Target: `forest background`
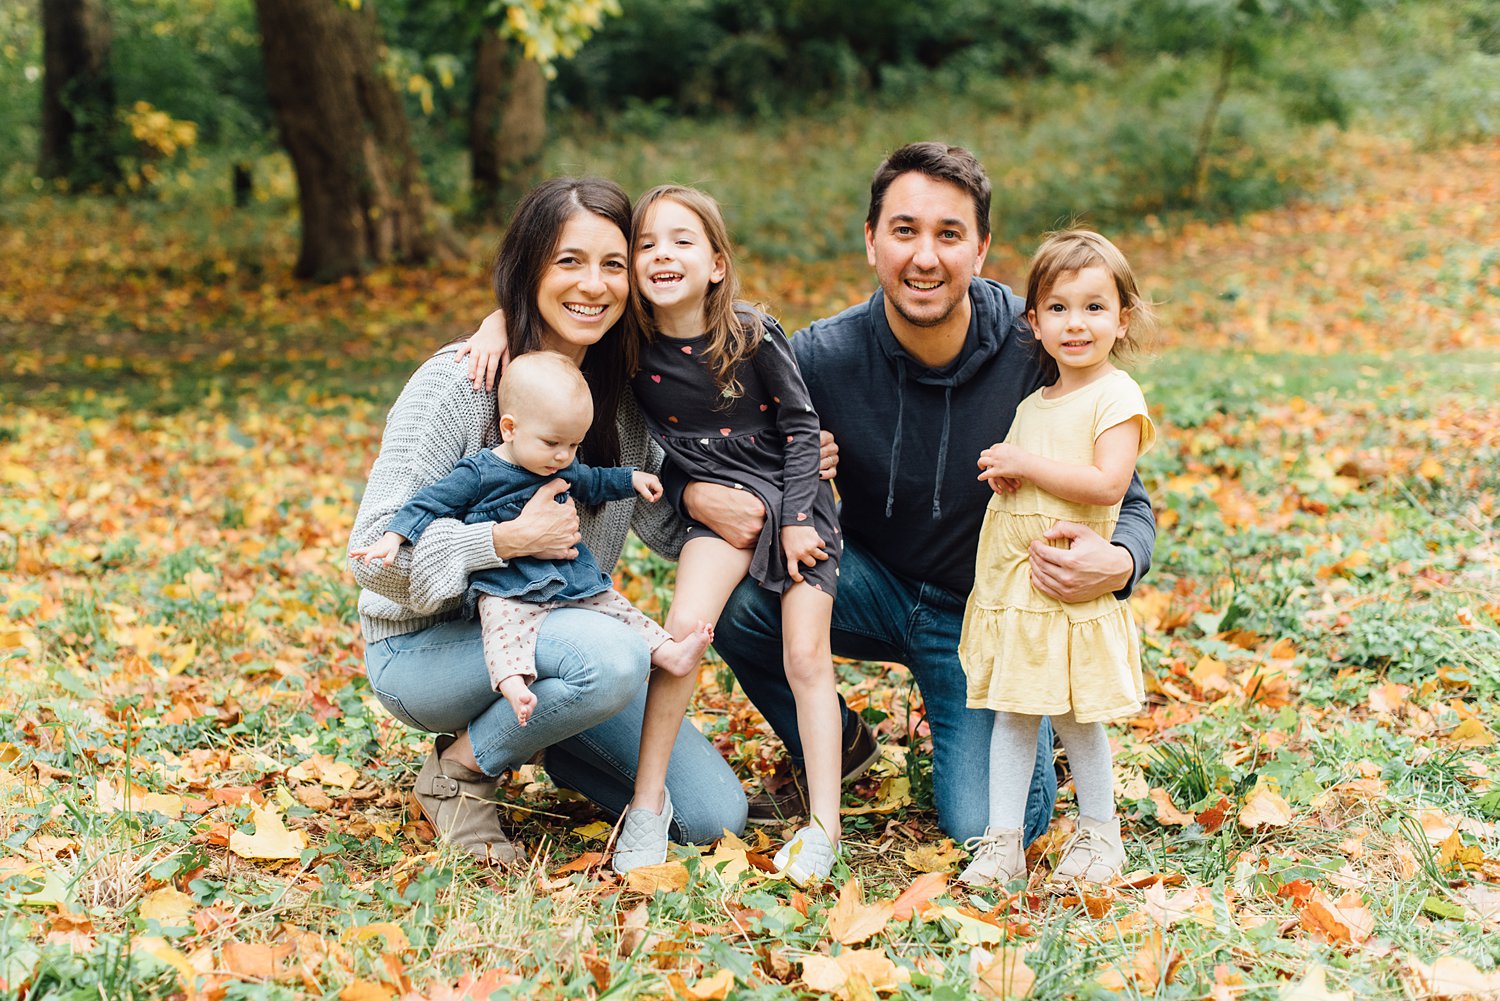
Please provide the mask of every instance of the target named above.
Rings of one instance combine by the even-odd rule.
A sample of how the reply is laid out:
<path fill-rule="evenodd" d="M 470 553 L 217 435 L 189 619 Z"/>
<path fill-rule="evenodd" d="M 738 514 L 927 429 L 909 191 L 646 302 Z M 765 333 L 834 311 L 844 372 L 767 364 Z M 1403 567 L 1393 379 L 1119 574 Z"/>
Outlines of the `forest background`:
<path fill-rule="evenodd" d="M 0 502 L 0 995 L 33 998 L 791 998 L 1151 997 L 1198 998 L 1500 997 L 1499 559 L 1500 365 L 1500 7 L 1492 0 L 1102 0 L 869 0 L 858 13 L 824 0 L 453 0 L 437 3 L 312 0 L 45 0 L 0 5 Z M 599 172 L 637 192 L 668 179 L 702 185 L 724 202 L 751 293 L 795 328 L 869 295 L 859 237 L 870 170 L 897 144 L 939 137 L 975 149 L 997 185 L 991 275 L 1017 285 L 1041 232 L 1074 220 L 1104 229 L 1126 249 L 1167 320 L 1161 342 L 1137 369 L 1163 436 L 1141 467 L 1161 525 L 1154 570 L 1132 600 L 1145 640 L 1150 706 L 1112 731 L 1133 873 L 1098 894 L 970 893 L 949 883 L 964 854 L 935 829 L 922 701 L 899 665 L 841 663 L 845 692 L 881 735 L 883 760 L 845 799 L 850 850 L 830 886 L 801 892 L 765 871 L 781 830 L 751 832 L 623 882 L 599 866 L 610 825 L 528 764 L 504 785 L 507 818 L 532 858 L 519 872 L 485 872 L 435 842 L 405 796 L 425 741 L 383 713 L 366 685 L 344 543 L 387 409 L 411 368 L 490 309 L 485 266 L 515 195 L 542 175 Z M 779 749 L 726 671 L 710 663 L 691 716 L 752 785 Z M 672 569 L 636 544 L 615 571 L 621 589 L 653 614 L 670 600 Z M 1056 825 L 1031 851 L 1040 875 L 1069 829 L 1066 785 Z M 346 153 L 337 166 L 296 168 L 319 130 Z M 359 80 L 360 104 L 314 101 Z"/>

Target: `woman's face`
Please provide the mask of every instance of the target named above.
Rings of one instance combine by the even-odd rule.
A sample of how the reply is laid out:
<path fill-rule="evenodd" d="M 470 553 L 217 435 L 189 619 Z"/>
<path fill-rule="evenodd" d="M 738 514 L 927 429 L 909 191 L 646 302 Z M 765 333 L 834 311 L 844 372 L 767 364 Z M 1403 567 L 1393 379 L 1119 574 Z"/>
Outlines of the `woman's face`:
<path fill-rule="evenodd" d="M 575 213 L 563 227 L 551 260 L 541 276 L 536 293 L 538 312 L 546 328 L 541 347 L 563 353 L 580 364 L 588 347 L 596 343 L 621 317 L 628 301 L 629 287 L 628 242 L 624 233 L 612 221 L 586 211 Z"/>

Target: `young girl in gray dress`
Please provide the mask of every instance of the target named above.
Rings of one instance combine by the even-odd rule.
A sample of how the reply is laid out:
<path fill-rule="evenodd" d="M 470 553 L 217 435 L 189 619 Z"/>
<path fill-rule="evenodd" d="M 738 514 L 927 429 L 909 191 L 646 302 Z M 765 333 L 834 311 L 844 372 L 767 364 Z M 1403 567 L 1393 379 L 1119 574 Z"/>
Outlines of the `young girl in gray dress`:
<path fill-rule="evenodd" d="M 754 549 L 738 549 L 701 524 L 693 523 L 678 566 L 676 590 L 665 628 L 674 636 L 685 636 L 701 622 L 713 623 L 745 573 L 782 597 L 785 663 L 795 698 L 809 784 L 811 817 L 775 857 L 776 864 L 800 884 L 825 878 L 832 868 L 839 841 L 841 723 L 829 637 L 841 539 L 832 489 L 819 478 L 819 422 L 783 331 L 776 321 L 736 299 L 738 290 L 723 218 L 713 198 L 693 189 L 669 185 L 652 189 L 636 203 L 632 227 L 632 301 L 642 332 L 631 385 L 653 437 L 688 479 L 753 491 L 765 505 L 765 526 Z M 671 807 L 664 785 L 669 755 L 696 683 L 697 664 L 689 672 L 655 671 L 650 682 L 634 796 L 621 828 L 612 865 L 620 872 L 665 860 Z"/>

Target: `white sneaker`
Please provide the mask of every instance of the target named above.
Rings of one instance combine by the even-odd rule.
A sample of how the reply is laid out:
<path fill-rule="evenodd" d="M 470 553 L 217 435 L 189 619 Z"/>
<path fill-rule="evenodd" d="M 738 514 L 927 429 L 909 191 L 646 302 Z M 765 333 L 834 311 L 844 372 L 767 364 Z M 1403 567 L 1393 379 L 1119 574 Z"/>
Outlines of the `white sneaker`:
<path fill-rule="evenodd" d="M 643 808 L 628 808 L 624 816 L 611 861 L 611 866 L 616 873 L 625 874 L 635 869 L 665 862 L 669 843 L 669 828 L 674 815 L 669 793 L 664 789 L 661 813 L 654 813 Z"/>
<path fill-rule="evenodd" d="M 987 827 L 984 836 L 968 839 L 964 845 L 974 853 L 970 863 L 957 878 L 959 882 L 974 886 L 1004 885 L 1015 879 L 1025 878 L 1027 874 L 1022 830 Z"/>
<path fill-rule="evenodd" d="M 791 839 L 778 851 L 772 863 L 800 887 L 813 882 L 821 882 L 829 876 L 837 855 L 837 850 L 824 830 L 817 825 L 809 825 L 797 831 Z"/>

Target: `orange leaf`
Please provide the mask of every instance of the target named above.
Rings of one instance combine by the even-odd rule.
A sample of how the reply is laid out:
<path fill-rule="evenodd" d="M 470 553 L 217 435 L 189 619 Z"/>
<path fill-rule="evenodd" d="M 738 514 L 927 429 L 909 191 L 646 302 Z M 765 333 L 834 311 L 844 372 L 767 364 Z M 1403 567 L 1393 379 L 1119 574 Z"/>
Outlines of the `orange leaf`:
<path fill-rule="evenodd" d="M 1280 794 L 1273 780 L 1263 778 L 1247 798 L 1239 816 L 1239 824 L 1252 830 L 1261 827 L 1283 827 L 1291 824 L 1292 814 L 1291 807 Z"/>
<path fill-rule="evenodd" d="M 942 894 L 946 888 L 948 878 L 945 873 L 922 873 L 894 901 L 891 916 L 894 920 L 901 921 L 907 919 L 924 905 Z"/>
<path fill-rule="evenodd" d="M 851 879 L 840 891 L 839 898 L 828 919 L 828 932 L 841 944 L 852 945 L 865 941 L 882 931 L 891 918 L 894 906 L 892 901 L 883 900 L 867 906 L 862 901 L 862 892 L 858 879 Z"/>

